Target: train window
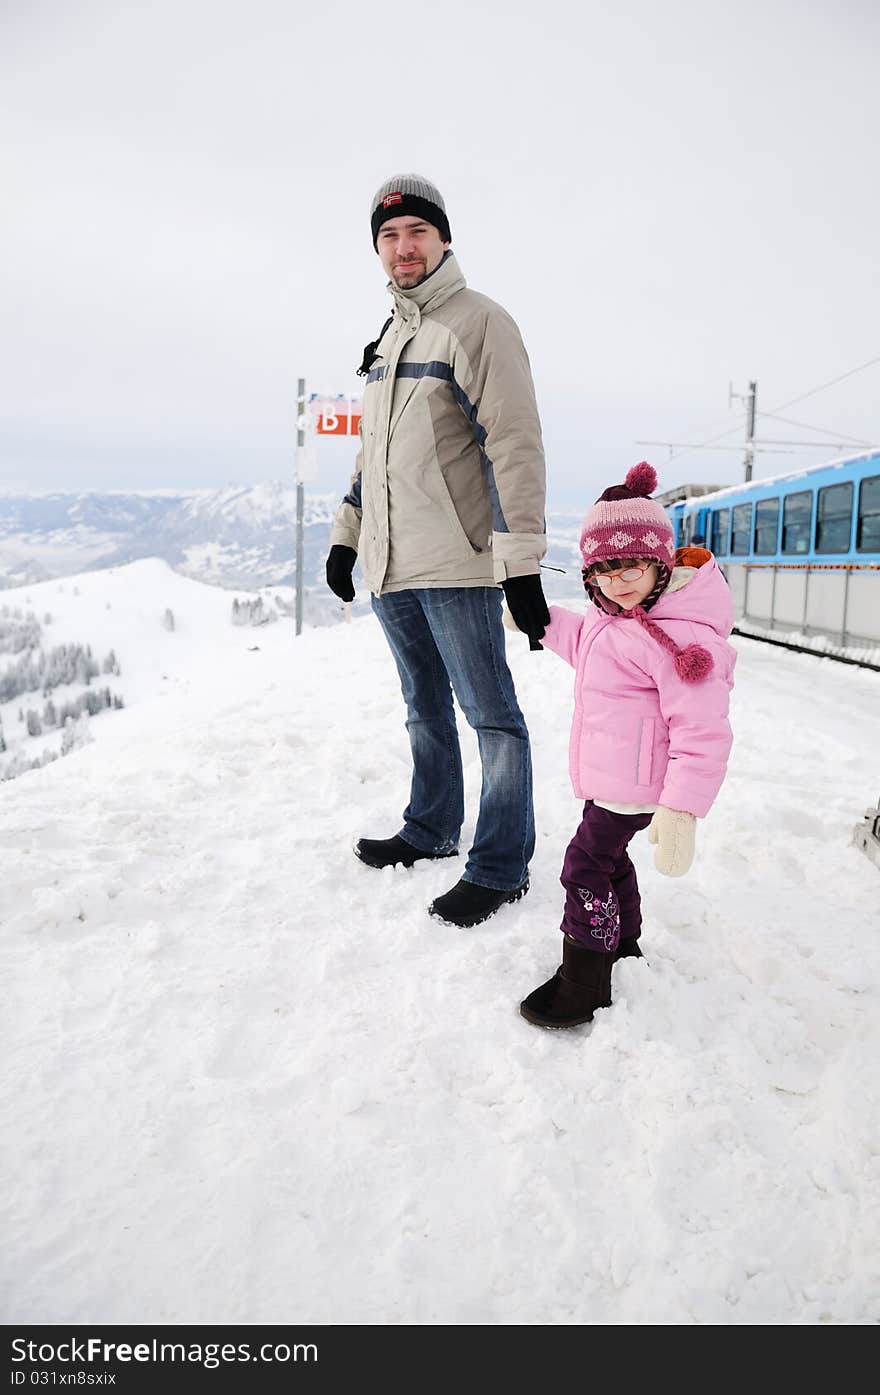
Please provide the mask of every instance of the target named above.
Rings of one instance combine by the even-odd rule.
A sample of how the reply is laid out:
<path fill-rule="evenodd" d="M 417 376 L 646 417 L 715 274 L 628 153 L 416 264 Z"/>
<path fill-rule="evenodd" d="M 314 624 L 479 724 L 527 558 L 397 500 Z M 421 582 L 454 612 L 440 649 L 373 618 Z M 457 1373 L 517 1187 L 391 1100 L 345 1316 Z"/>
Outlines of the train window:
<path fill-rule="evenodd" d="M 683 518 L 682 533 L 683 546 L 689 545 L 692 539 L 693 535 L 696 518 L 696 514 L 692 513 Z"/>
<path fill-rule="evenodd" d="M 880 552 L 880 475 L 862 481 L 859 494 L 856 547 L 859 552 Z"/>
<path fill-rule="evenodd" d="M 781 551 L 785 554 L 801 554 L 809 552 L 812 515 L 812 491 L 803 491 L 788 496 L 784 499 L 783 510 L 782 541 Z"/>
<path fill-rule="evenodd" d="M 846 483 L 829 486 L 818 490 L 816 553 L 847 553 L 850 549 L 853 501 L 853 483 Z"/>
<path fill-rule="evenodd" d="M 733 521 L 731 545 L 731 554 L 736 555 L 748 554 L 750 549 L 751 534 L 752 504 L 741 504 L 733 508 Z"/>
<path fill-rule="evenodd" d="M 711 540 L 710 544 L 712 552 L 716 555 L 726 555 L 728 550 L 729 509 L 713 510 L 711 528 Z"/>
<path fill-rule="evenodd" d="M 755 516 L 755 534 L 754 547 L 756 555 L 771 555 L 777 553 L 777 547 L 779 512 L 779 498 L 760 500 L 756 505 Z"/>

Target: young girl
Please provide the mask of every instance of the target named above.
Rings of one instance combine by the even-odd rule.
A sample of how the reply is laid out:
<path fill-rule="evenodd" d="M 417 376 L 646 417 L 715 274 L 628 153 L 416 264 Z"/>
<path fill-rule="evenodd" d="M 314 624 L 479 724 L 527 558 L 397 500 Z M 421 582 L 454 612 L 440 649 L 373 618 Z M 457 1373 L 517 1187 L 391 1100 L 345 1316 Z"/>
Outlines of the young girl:
<path fill-rule="evenodd" d="M 654 469 L 645 461 L 629 470 L 625 484 L 607 489 L 586 517 L 580 542 L 585 588 L 593 604 L 585 618 L 554 605 L 542 642 L 575 667 L 575 710 L 570 743 L 570 770 L 576 796 L 586 800 L 581 823 L 567 850 L 561 878 L 567 894 L 563 919 L 563 961 L 556 974 L 522 1001 L 520 1012 L 529 1022 L 546 1027 L 571 1027 L 591 1020 L 596 1009 L 610 1004 L 612 962 L 623 956 L 640 956 L 640 900 L 635 870 L 626 850 L 635 833 L 649 826 L 658 870 L 670 876 L 682 876 L 692 863 L 696 818 L 706 815 L 722 784 L 732 739 L 727 714 L 736 654 L 727 641 L 734 617 L 729 589 L 712 555 L 700 547 L 675 550 L 672 529 L 662 506 L 648 497 L 658 483 Z"/>

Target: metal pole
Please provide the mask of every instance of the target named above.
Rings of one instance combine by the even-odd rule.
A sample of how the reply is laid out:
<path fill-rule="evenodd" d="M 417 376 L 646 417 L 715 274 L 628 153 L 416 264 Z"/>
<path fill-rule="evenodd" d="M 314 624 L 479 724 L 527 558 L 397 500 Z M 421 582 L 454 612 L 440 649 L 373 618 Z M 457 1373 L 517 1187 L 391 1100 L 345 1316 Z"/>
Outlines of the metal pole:
<path fill-rule="evenodd" d="M 756 393 L 757 385 L 756 381 L 749 381 L 749 394 L 747 398 L 747 427 L 745 461 L 745 482 L 750 482 L 752 478 L 754 451 L 755 421 L 756 413 Z"/>
<path fill-rule="evenodd" d="M 296 501 L 296 574 L 295 621 L 295 635 L 299 636 L 302 629 L 303 607 L 303 583 L 304 567 L 303 546 L 304 486 L 302 478 L 303 460 L 303 451 L 305 443 L 305 379 L 301 378 L 298 380 L 297 403 L 297 436 L 296 469 L 297 496 Z"/>

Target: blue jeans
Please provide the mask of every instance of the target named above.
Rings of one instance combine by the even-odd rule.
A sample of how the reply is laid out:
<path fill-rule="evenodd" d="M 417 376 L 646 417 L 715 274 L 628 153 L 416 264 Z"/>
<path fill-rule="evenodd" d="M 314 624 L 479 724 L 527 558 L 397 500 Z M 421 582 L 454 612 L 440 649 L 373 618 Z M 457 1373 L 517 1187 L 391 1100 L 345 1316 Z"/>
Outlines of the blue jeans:
<path fill-rule="evenodd" d="M 422 852 L 441 853 L 456 850 L 464 814 L 462 763 L 452 697 L 453 692 L 478 739 L 482 768 L 482 789 L 475 837 L 463 875 L 467 881 L 498 890 L 515 890 L 526 880 L 535 841 L 530 747 L 527 729 L 516 696 L 505 653 L 501 589 L 493 587 L 413 588 L 372 597 L 372 605 L 395 658 L 406 706 L 413 765 L 411 791 L 400 836 Z"/>

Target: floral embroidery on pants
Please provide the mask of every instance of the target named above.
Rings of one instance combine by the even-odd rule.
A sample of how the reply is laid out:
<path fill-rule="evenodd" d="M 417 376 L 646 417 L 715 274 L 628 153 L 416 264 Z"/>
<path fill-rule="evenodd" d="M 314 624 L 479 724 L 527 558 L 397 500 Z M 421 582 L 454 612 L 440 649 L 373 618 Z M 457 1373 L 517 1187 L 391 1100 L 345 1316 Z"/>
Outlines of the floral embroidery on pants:
<path fill-rule="evenodd" d="M 601 941 L 605 951 L 612 951 L 618 942 L 620 933 L 620 916 L 618 903 L 614 891 L 610 890 L 607 899 L 603 901 L 587 888 L 578 887 L 578 893 L 582 899 L 590 927 L 589 931 L 591 938 Z"/>

